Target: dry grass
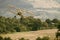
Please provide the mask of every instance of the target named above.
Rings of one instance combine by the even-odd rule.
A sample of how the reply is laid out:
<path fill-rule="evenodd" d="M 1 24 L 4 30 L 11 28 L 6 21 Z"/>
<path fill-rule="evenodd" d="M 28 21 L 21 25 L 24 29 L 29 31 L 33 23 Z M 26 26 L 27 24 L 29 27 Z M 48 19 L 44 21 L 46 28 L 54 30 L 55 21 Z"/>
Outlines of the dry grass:
<path fill-rule="evenodd" d="M 55 38 L 55 34 L 57 30 L 58 29 L 50 29 L 48 30 L 43 30 L 35 31 L 25 32 L 21 32 L 10 34 L 4 34 L 1 36 L 6 37 L 11 37 L 11 39 L 16 40 L 23 37 L 23 38 L 27 39 L 34 40 L 38 37 L 49 36 L 50 38 L 50 40 L 53 40 Z"/>

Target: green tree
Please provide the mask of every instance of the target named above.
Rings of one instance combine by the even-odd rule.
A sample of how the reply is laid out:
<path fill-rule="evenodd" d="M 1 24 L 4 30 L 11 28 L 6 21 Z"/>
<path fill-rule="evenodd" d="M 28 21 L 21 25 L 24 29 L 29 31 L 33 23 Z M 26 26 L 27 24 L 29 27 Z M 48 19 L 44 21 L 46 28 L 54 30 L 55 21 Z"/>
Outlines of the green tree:
<path fill-rule="evenodd" d="M 58 25 L 57 29 L 60 30 L 60 25 Z"/>
<path fill-rule="evenodd" d="M 52 20 L 53 23 L 58 23 L 59 21 L 59 20 L 55 18 L 55 19 Z"/>
<path fill-rule="evenodd" d="M 54 22 L 55 27 L 58 27 L 60 21 L 59 20 L 55 18 L 55 19 L 52 20 L 53 24 Z"/>
<path fill-rule="evenodd" d="M 51 20 L 50 19 L 46 19 L 45 23 L 46 22 L 49 24 L 51 24 Z"/>
<path fill-rule="evenodd" d="M 17 31 L 15 32 L 20 32 L 20 28 L 18 27 L 13 28 Z"/>
<path fill-rule="evenodd" d="M 47 22 L 43 22 L 42 26 L 43 24 L 43 27 L 48 27 L 48 23 Z"/>

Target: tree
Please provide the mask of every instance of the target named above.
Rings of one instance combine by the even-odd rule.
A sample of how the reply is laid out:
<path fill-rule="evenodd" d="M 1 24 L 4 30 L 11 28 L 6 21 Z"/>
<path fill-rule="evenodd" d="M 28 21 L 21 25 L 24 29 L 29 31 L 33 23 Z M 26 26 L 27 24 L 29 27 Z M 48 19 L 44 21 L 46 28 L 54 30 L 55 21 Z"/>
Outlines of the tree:
<path fill-rule="evenodd" d="M 60 30 L 60 25 L 58 25 L 57 29 Z"/>
<path fill-rule="evenodd" d="M 58 27 L 60 21 L 59 20 L 55 18 L 55 19 L 52 20 L 53 24 L 54 22 L 55 27 Z"/>
<path fill-rule="evenodd" d="M 46 19 L 46 22 L 49 24 L 51 24 L 51 20 L 50 19 Z"/>
<path fill-rule="evenodd" d="M 48 27 L 48 23 L 47 22 L 43 22 L 42 26 L 47 28 Z"/>
<path fill-rule="evenodd" d="M 53 23 L 58 23 L 59 21 L 59 20 L 55 18 L 55 19 L 52 20 Z"/>
<path fill-rule="evenodd" d="M 13 28 L 17 31 L 15 32 L 20 32 L 20 28 L 18 27 Z"/>

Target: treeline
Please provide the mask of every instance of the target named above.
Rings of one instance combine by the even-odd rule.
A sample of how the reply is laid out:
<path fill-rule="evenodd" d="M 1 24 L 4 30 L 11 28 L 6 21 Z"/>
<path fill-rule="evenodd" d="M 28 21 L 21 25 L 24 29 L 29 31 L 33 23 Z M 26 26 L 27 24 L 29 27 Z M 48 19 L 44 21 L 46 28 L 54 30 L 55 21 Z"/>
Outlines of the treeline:
<path fill-rule="evenodd" d="M 39 19 L 33 18 L 32 16 L 26 17 L 27 18 L 22 17 L 18 19 L 15 17 L 11 18 L 7 18 L 2 16 L 0 16 L 0 34 L 3 33 L 7 33 L 18 32 L 29 31 L 33 31 L 45 29 L 57 28 L 57 25 L 60 24 L 60 20 L 56 19 L 50 20 L 51 19 L 47 19 L 43 22 Z"/>

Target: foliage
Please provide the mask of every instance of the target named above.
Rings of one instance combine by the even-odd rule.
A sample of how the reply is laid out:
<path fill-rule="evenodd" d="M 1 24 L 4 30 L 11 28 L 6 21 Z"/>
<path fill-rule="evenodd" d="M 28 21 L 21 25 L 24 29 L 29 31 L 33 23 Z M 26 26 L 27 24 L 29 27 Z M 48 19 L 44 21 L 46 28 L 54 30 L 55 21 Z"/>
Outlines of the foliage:
<path fill-rule="evenodd" d="M 50 19 L 46 19 L 46 22 L 49 24 L 51 24 L 51 20 Z"/>
<path fill-rule="evenodd" d="M 43 37 L 42 40 L 49 40 L 49 37 Z"/>
<path fill-rule="evenodd" d="M 5 37 L 4 40 L 13 40 L 9 37 Z"/>
<path fill-rule="evenodd" d="M 0 38 L 0 40 L 13 40 L 9 37 L 5 37 L 4 39 L 1 35 Z"/>
<path fill-rule="evenodd" d="M 57 19 L 49 20 L 51 19 L 46 19 L 45 22 L 43 22 L 39 19 L 37 19 L 31 16 L 25 17 L 27 18 L 22 17 L 18 19 L 15 17 L 11 18 L 7 18 L 2 16 L 0 16 L 0 34 L 3 33 L 9 33 L 16 32 L 29 31 L 34 31 L 42 29 L 52 28 L 56 27 L 57 29 L 58 25 L 59 23 L 60 25 L 60 21 Z M 56 22 L 55 23 L 55 21 L 56 21 Z"/>
<path fill-rule="evenodd" d="M 42 40 L 42 38 L 38 37 L 37 36 L 36 40 Z"/>
<path fill-rule="evenodd" d="M 3 37 L 0 36 L 0 40 L 3 40 Z"/>
<path fill-rule="evenodd" d="M 20 38 L 22 39 L 18 39 L 21 40 L 26 40 L 24 38 Z"/>

